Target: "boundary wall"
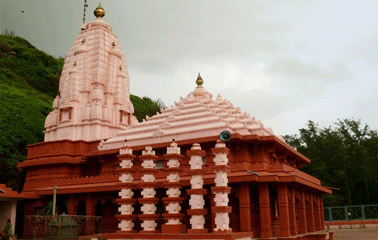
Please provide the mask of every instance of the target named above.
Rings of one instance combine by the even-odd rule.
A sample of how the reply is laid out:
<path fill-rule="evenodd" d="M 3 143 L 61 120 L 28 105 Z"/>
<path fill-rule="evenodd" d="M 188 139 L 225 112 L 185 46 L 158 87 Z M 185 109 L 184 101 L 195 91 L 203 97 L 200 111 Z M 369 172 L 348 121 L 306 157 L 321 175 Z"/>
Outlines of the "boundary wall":
<path fill-rule="evenodd" d="M 346 229 L 352 229 L 371 228 L 378 228 L 378 219 L 374 220 L 362 220 L 342 221 L 331 221 L 325 222 L 326 231 L 327 230 Z"/>

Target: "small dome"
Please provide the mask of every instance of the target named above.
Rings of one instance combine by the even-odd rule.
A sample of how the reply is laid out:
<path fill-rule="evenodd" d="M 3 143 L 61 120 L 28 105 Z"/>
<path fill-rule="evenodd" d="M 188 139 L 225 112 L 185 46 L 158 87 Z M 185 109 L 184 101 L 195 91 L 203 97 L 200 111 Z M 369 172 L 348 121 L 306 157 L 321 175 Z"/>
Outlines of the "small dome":
<path fill-rule="evenodd" d="M 51 118 L 52 112 L 50 112 L 47 116 L 45 122 L 45 126 L 44 124 L 45 129 L 49 128 L 51 125 Z"/>
<path fill-rule="evenodd" d="M 60 101 L 60 97 L 58 96 L 56 96 L 55 100 L 54 98 L 53 107 L 54 109 L 58 109 L 59 107 Z"/>

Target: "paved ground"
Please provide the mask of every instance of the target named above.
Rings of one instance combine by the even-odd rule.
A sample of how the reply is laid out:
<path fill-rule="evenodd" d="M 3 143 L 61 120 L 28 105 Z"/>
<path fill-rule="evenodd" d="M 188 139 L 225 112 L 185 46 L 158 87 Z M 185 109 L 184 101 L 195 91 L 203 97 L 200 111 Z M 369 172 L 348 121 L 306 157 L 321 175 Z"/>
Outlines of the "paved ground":
<path fill-rule="evenodd" d="M 334 240 L 378 240 L 378 229 L 344 229 L 342 230 L 332 230 L 330 231 L 334 232 Z"/>

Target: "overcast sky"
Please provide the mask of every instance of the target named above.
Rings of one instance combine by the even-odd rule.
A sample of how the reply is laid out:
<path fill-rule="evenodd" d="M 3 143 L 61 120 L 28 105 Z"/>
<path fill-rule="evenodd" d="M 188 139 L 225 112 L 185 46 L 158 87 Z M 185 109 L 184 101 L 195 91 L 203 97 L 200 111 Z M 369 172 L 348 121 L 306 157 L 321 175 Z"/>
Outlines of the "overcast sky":
<path fill-rule="evenodd" d="M 378 26 L 377 16 L 378 0 L 342 1 L 245 1 L 193 0 L 189 1 L 101 0 L 106 13 L 104 20 L 112 25 L 114 33 L 119 37 L 128 66 L 132 94 L 162 99 L 168 107 L 195 88 L 195 81 L 199 71 L 204 80 L 204 87 L 216 97 L 218 93 L 263 123 L 267 127 L 271 127 L 276 134 L 294 134 L 312 120 L 324 127 L 344 118 L 360 119 L 374 129 L 378 128 Z M 83 0 L 1 0 L 1 32 L 7 29 L 28 40 L 35 46 L 54 56 L 65 56 L 80 30 L 83 13 Z M 88 0 L 87 21 L 94 20 L 93 10 L 98 6 L 99 0 Z"/>

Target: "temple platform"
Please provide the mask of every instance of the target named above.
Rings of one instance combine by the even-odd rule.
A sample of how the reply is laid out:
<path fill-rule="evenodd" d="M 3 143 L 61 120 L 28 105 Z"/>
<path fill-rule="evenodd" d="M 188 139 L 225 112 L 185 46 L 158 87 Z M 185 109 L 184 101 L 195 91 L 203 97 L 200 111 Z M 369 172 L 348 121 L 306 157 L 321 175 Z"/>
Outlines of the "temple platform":
<path fill-rule="evenodd" d="M 158 239 L 165 239 L 171 240 L 175 239 L 202 240 L 218 239 L 227 240 L 281 240 L 333 240 L 333 234 L 329 232 L 321 231 L 319 232 L 309 233 L 296 236 L 288 237 L 283 237 L 261 238 L 253 238 L 253 233 L 251 232 L 220 233 L 216 234 L 212 233 L 198 234 L 189 234 L 185 233 L 181 234 L 173 234 L 151 233 L 132 233 L 124 234 L 126 233 L 117 232 L 113 234 L 107 234 L 109 240 L 124 240 L 133 239 L 137 240 Z"/>
<path fill-rule="evenodd" d="M 107 234 L 109 239 L 115 240 L 138 239 L 138 240 L 145 239 L 174 239 L 203 240 L 213 239 L 232 240 L 249 240 L 253 239 L 253 232 L 246 232 L 224 233 L 214 233 L 192 234 L 188 233 L 178 234 L 174 234 L 152 233 L 128 233 L 126 234 L 119 231 L 113 234 Z"/>

